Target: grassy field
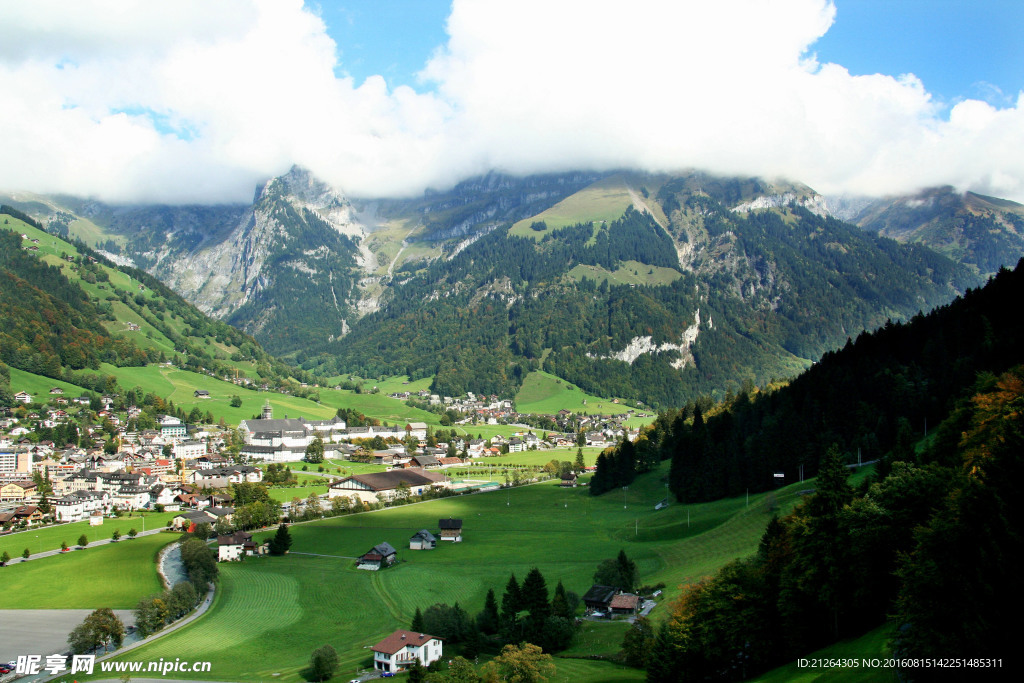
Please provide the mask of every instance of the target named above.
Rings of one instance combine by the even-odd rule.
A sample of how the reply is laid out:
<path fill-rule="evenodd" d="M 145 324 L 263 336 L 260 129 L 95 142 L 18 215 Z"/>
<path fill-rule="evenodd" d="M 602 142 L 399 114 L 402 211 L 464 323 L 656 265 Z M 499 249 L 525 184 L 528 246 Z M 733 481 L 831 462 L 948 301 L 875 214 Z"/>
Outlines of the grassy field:
<path fill-rule="evenodd" d="M 615 271 L 610 271 L 600 266 L 578 264 L 569 271 L 568 276 L 574 280 L 580 281 L 585 277 L 599 285 L 606 281 L 611 285 L 632 285 L 661 286 L 668 285 L 683 276 L 678 270 L 657 266 L 652 266 L 635 261 L 625 261 Z"/>
<path fill-rule="evenodd" d="M 859 667 L 816 669 L 807 667 L 801 668 L 794 662 L 778 668 L 754 680 L 758 683 L 829 683 L 838 682 L 847 683 L 862 682 L 896 683 L 899 679 L 894 669 Z M 861 637 L 842 641 L 808 655 L 808 659 L 883 659 L 891 655 L 887 642 L 894 634 L 893 624 L 886 624 L 869 632 Z"/>
<path fill-rule="evenodd" d="M 179 534 L 156 534 L 82 550 L 77 550 L 27 562 L 16 560 L 0 570 L 3 580 L 3 605 L 5 609 L 94 609 L 102 607 L 117 609 L 133 609 L 139 599 L 163 590 L 155 562 L 156 553 L 166 544 L 177 540 Z"/>
<path fill-rule="evenodd" d="M 654 504 L 666 497 L 662 471 L 640 477 L 625 493 L 591 497 L 585 488 L 563 489 L 547 483 L 495 493 L 457 497 L 294 526 L 292 553 L 282 558 L 261 558 L 222 567 L 221 589 L 211 612 L 192 625 L 130 654 L 132 660 L 180 656 L 181 652 L 201 652 L 214 663 L 208 679 L 255 680 L 277 675 L 283 681 L 299 681 L 312 648 L 328 642 L 340 652 L 340 678 L 370 664 L 367 647 L 398 627 L 407 627 L 414 611 L 437 602 L 458 602 L 473 614 L 481 608 L 487 588 L 501 589 L 512 571 L 521 579 L 534 566 L 540 567 L 551 589 L 561 579 L 568 590 L 581 594 L 589 588 L 597 563 L 623 549 L 637 562 L 643 583 L 665 581 L 664 601 L 678 594 L 681 583 L 707 574 L 732 559 L 752 553 L 770 516 L 769 497 L 783 513 L 799 499 L 796 492 L 809 484 L 795 484 L 768 496 L 761 494 L 707 504 L 654 510 Z M 557 659 L 558 676 L 576 680 L 610 681 L 642 679 L 644 673 L 589 660 Z M 408 551 L 408 538 L 420 528 L 437 529 L 437 520 L 451 516 L 464 519 L 464 543 L 442 544 L 434 551 Z M 379 573 L 356 571 L 352 559 L 383 540 L 399 549 L 400 565 Z M 614 650 L 622 626 L 613 624 L 607 630 L 585 629 L 575 649 Z"/>
<path fill-rule="evenodd" d="M 539 240 L 548 232 L 579 223 L 610 221 L 620 218 L 633 201 L 624 178 L 620 174 L 600 180 L 572 195 L 537 215 L 514 224 L 509 233 Z M 544 221 L 548 227 L 547 231 L 535 231 L 530 226 L 537 221 Z"/>
<path fill-rule="evenodd" d="M 93 527 L 86 521 L 29 529 L 0 537 L 0 552 L 6 551 L 13 557 L 20 557 L 22 552 L 26 547 L 34 554 L 45 551 L 59 549 L 64 541 L 70 546 L 74 546 L 81 535 L 85 534 L 90 542 L 103 539 L 109 539 L 116 528 L 125 536 L 132 527 L 140 531 L 166 527 L 166 523 L 179 513 L 168 512 L 162 513 L 145 513 L 145 530 L 142 516 L 137 513 L 132 517 L 125 516 L 113 519 L 107 518 L 101 526 Z"/>
<path fill-rule="evenodd" d="M 53 387 L 63 388 L 65 397 L 75 397 L 90 393 L 85 389 L 76 385 L 27 372 L 14 368 L 10 368 L 10 386 L 13 393 L 25 391 L 33 395 L 35 402 L 47 402 L 51 397 L 48 392 Z"/>
<path fill-rule="evenodd" d="M 574 385 L 551 374 L 541 371 L 534 371 L 527 375 L 515 399 L 516 407 L 519 412 L 539 414 L 554 414 L 563 409 L 576 413 L 616 415 L 625 414 L 630 407 L 588 394 Z"/>
<path fill-rule="evenodd" d="M 304 499 L 308 497 L 312 492 L 318 495 L 322 495 L 328 492 L 328 480 L 324 479 L 324 484 L 320 486 L 304 486 L 284 488 L 272 487 L 269 490 L 269 494 L 272 499 L 281 502 L 290 502 L 296 497 Z"/>

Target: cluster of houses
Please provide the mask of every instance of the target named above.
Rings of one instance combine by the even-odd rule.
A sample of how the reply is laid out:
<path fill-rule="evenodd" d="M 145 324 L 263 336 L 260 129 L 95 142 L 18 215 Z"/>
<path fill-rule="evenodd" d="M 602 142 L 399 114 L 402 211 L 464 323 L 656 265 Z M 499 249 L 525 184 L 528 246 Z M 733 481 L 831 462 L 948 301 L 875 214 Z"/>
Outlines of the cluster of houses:
<path fill-rule="evenodd" d="M 390 393 L 389 397 L 400 400 L 408 400 L 413 398 L 463 414 L 468 416 L 457 423 L 462 424 L 471 422 L 491 424 L 511 424 L 530 419 L 534 420 L 541 419 L 557 425 L 559 430 L 575 434 L 580 431 L 591 432 L 609 432 L 604 435 L 610 438 L 622 436 L 624 420 L 633 417 L 652 417 L 648 414 L 633 408 L 627 408 L 624 415 L 597 415 L 579 414 L 566 410 L 560 410 L 557 414 L 543 415 L 524 415 L 516 412 L 512 401 L 500 399 L 497 395 L 482 395 L 478 396 L 469 391 L 464 397 L 441 396 L 425 390 L 414 392 L 406 391 Z M 619 402 L 614 398 L 613 403 Z"/>
<path fill-rule="evenodd" d="M 243 420 L 238 427 L 245 441 L 240 453 L 249 460 L 276 462 L 301 461 L 309 445 L 318 435 L 324 444 L 324 457 L 331 459 L 348 459 L 360 448 L 352 442 L 378 438 L 397 446 L 374 454 L 376 464 L 398 465 L 407 451 L 400 444 L 412 439 L 422 444 L 427 439 L 427 423 L 416 422 L 400 425 L 349 427 L 339 418 L 328 420 L 315 420 L 296 418 L 274 419 L 269 402 L 264 408 L 260 418 Z M 544 440 L 530 430 L 508 438 L 496 434 L 489 440 L 456 438 L 449 444 L 432 448 L 421 447 L 422 455 L 443 459 L 459 452 L 470 459 L 545 448 L 571 447 L 577 444 L 577 434 L 547 433 Z M 638 432 L 616 424 L 585 432 L 586 445 L 601 447 L 611 445 L 624 438 L 636 439 Z M 592 426 L 600 425 L 595 418 L 584 416 L 581 421 Z M 460 462 L 416 464 L 422 468 Z"/>
<path fill-rule="evenodd" d="M 427 529 L 422 529 L 414 534 L 409 541 L 409 550 L 432 550 L 436 548 L 438 540 L 453 542 L 461 542 L 463 523 L 461 519 L 450 518 L 438 520 L 439 531 L 436 535 Z M 382 542 L 357 559 L 357 568 L 376 571 L 394 564 L 397 560 L 397 550 L 387 542 Z"/>

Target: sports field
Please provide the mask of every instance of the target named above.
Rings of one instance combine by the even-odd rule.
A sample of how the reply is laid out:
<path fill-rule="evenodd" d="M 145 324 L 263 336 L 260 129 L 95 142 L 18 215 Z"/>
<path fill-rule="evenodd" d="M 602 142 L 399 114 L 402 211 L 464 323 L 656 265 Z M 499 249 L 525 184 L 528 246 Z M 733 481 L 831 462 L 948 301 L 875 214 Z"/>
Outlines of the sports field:
<path fill-rule="evenodd" d="M 146 512 L 143 519 L 142 513 L 135 513 L 130 517 L 126 514 L 119 518 L 105 518 L 102 525 L 92 526 L 86 521 L 32 528 L 6 535 L 0 536 L 0 552 L 6 551 L 13 557 L 20 557 L 26 547 L 33 555 L 48 550 L 60 549 L 62 541 L 71 546 L 76 545 L 80 535 L 85 534 L 89 542 L 110 538 L 116 528 L 125 536 L 132 527 L 139 532 L 165 527 L 166 523 L 179 513 L 165 512 L 166 513 Z"/>
<path fill-rule="evenodd" d="M 161 547 L 177 540 L 180 534 L 161 533 L 81 550 L 76 550 L 27 562 L 16 559 L 0 570 L 3 582 L 3 608 L 8 609 L 94 609 L 105 607 L 116 609 L 133 609 L 141 597 L 161 592 L 163 588 L 157 570 L 155 558 Z"/>

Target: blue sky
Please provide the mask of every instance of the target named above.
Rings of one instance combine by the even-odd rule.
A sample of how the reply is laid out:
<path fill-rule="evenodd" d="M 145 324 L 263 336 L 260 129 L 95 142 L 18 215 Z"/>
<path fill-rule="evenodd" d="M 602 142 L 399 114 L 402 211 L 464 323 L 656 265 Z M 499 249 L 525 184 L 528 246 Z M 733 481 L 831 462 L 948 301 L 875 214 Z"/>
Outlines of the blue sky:
<path fill-rule="evenodd" d="M 1024 85 L 1024 0 L 836 0 L 837 18 L 824 37 L 811 46 L 821 62 L 834 62 L 847 68 L 852 75 L 914 73 L 937 100 L 948 105 L 966 98 L 977 98 L 999 106 L 1010 105 Z M 418 81 L 416 75 L 447 38 L 444 27 L 451 3 L 441 0 L 348 0 L 337 2 L 324 0 L 315 4 L 340 50 L 338 74 L 348 73 L 360 84 L 369 76 L 382 75 L 390 87 L 407 85 L 423 92 L 433 85 Z"/>
<path fill-rule="evenodd" d="M 1024 47 L 1020 44 L 1024 33 L 1024 1 L 1013 0 L 838 0 L 836 20 L 826 35 L 815 44 L 819 59 L 844 65 L 855 75 L 881 73 L 892 75 L 915 73 L 934 96 L 947 104 L 963 98 L 981 99 L 1002 107 L 1016 99 L 1018 91 L 1024 88 Z"/>
<path fill-rule="evenodd" d="M 311 6 L 318 9 L 330 35 L 339 47 L 339 65 L 335 73 L 351 75 L 359 84 L 372 75 L 382 75 L 391 87 L 405 85 L 419 89 L 423 88 L 414 75 L 422 69 L 433 52 L 446 41 L 445 24 L 451 3 L 439 0 L 355 0 L 342 2 L 322 1 Z"/>

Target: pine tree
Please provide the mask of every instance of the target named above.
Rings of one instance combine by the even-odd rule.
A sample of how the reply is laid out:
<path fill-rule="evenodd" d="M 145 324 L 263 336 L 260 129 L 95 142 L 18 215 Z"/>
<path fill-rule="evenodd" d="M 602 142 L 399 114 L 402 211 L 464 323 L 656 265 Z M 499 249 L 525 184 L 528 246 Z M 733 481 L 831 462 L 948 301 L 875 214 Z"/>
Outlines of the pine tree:
<path fill-rule="evenodd" d="M 625 590 L 630 591 L 635 587 L 637 576 L 637 567 L 636 563 L 629 559 L 625 553 L 621 548 L 616 560 L 620 575 L 625 586 Z"/>
<path fill-rule="evenodd" d="M 272 555 L 282 555 L 287 553 L 292 543 L 292 540 L 286 524 L 280 524 L 275 535 L 271 540 L 269 544 L 269 550 Z"/>
<path fill-rule="evenodd" d="M 563 584 L 560 580 L 555 589 L 551 602 L 551 614 L 558 617 L 571 618 L 572 616 Z"/>
<path fill-rule="evenodd" d="M 411 623 L 410 630 L 419 633 L 425 632 L 424 622 L 422 613 L 419 607 L 417 607 Z"/>
<path fill-rule="evenodd" d="M 542 628 L 544 621 L 552 612 L 545 580 L 538 568 L 534 567 L 528 573 L 521 586 L 522 604 L 523 608 L 529 611 L 529 622 L 533 628 Z"/>
<path fill-rule="evenodd" d="M 493 588 L 489 589 L 485 601 L 483 609 L 477 616 L 477 625 L 479 630 L 486 635 L 492 635 L 498 632 L 500 625 L 500 614 Z"/>

